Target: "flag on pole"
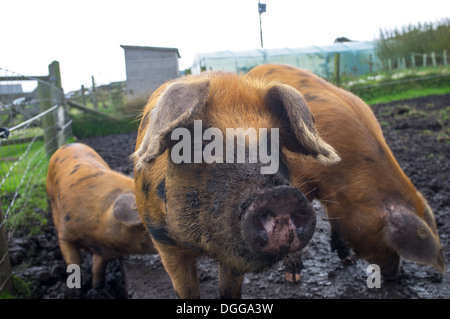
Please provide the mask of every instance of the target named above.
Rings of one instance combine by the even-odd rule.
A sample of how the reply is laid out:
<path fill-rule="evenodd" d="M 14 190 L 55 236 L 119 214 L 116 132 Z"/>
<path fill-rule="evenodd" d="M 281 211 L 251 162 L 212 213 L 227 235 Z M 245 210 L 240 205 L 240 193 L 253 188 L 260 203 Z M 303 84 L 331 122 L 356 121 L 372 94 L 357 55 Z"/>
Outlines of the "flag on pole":
<path fill-rule="evenodd" d="M 258 3 L 258 8 L 259 14 L 266 12 L 266 4 L 262 3 Z"/>

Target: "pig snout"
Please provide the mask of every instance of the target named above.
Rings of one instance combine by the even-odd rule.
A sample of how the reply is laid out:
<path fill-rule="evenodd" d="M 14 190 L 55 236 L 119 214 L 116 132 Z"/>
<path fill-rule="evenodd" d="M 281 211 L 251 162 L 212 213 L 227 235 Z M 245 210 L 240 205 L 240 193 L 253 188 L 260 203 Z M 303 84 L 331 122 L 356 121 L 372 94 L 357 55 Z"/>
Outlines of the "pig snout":
<path fill-rule="evenodd" d="M 244 217 L 244 232 L 243 237 L 249 242 L 252 249 L 256 252 L 279 256 L 300 250 L 311 240 L 316 226 L 316 218 L 314 210 L 306 198 L 298 189 L 287 186 L 279 186 L 270 189 L 264 190 L 257 195 L 246 211 Z"/>

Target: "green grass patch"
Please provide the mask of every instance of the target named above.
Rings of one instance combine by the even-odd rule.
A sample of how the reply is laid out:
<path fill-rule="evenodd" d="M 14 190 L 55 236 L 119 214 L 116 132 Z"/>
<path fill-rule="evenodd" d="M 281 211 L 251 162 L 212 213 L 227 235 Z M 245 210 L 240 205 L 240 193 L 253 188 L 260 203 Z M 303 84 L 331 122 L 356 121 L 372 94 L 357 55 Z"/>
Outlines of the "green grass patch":
<path fill-rule="evenodd" d="M 411 89 L 413 90 L 408 90 L 403 92 L 395 93 L 377 97 L 373 97 L 365 100 L 366 103 L 370 105 L 395 101 L 410 99 L 427 96 L 434 95 L 442 95 L 450 93 L 450 86 L 446 87 L 438 88 L 426 88 L 419 90 Z"/>
<path fill-rule="evenodd" d="M 78 138 L 82 138 L 96 136 L 101 136 L 113 134 L 121 134 L 130 132 L 137 131 L 139 125 L 139 121 L 135 117 L 127 118 L 122 119 L 118 121 L 111 120 L 89 115 L 78 116 L 74 115 L 73 118 L 72 129 L 73 135 Z"/>
<path fill-rule="evenodd" d="M 449 67 L 441 67 L 437 68 L 424 68 L 397 70 L 394 72 L 386 72 L 375 75 L 367 75 L 356 78 L 348 78 L 342 84 L 342 88 L 350 91 L 364 100 L 368 104 L 386 103 L 389 102 L 414 98 L 432 95 L 441 95 L 450 93 L 450 71 Z"/>
<path fill-rule="evenodd" d="M 9 292 L 3 291 L 0 295 L 0 299 L 25 299 L 30 297 L 31 295 L 31 289 L 32 283 L 27 279 L 25 279 L 16 275 L 12 276 L 13 285 L 13 289 L 12 293 L 7 293 Z"/>
<path fill-rule="evenodd" d="M 6 218 L 6 226 L 9 230 L 26 228 L 32 234 L 39 232 L 40 228 L 48 222 L 45 213 L 48 209 L 47 198 L 45 190 L 45 184 L 48 165 L 48 158 L 46 154 L 43 141 L 36 141 L 33 143 L 26 143 L 5 145 L 4 142 L 0 147 L 0 161 L 1 183 L 0 190 L 3 214 Z"/>

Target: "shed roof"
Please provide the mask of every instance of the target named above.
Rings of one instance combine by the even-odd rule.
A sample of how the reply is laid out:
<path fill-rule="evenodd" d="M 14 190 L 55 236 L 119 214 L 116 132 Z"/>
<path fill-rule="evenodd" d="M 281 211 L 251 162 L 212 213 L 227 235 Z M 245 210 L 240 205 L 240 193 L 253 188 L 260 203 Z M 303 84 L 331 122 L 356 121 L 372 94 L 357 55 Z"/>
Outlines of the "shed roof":
<path fill-rule="evenodd" d="M 177 48 L 161 47 L 142 46 L 123 45 L 119 45 L 125 50 L 126 49 L 144 49 L 156 51 L 163 51 L 176 52 L 178 56 L 178 58 L 182 58 L 181 57 Z"/>

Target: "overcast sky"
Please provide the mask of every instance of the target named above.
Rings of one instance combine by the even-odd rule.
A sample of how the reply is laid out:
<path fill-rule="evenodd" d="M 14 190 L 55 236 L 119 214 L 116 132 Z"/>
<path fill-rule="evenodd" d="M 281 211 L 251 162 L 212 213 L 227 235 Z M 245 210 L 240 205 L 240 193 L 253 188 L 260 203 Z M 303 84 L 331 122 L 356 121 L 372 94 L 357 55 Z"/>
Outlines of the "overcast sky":
<path fill-rule="evenodd" d="M 225 50 L 245 50 L 260 48 L 258 0 L 146 0 L 107 1 L 101 0 L 0 0 L 0 67 L 25 75 L 46 75 L 49 62 L 57 60 L 61 63 L 62 83 L 66 92 L 80 88 L 82 84 L 89 86 L 93 75 L 99 85 L 126 79 L 125 70 L 124 52 L 120 45 L 130 45 L 172 47 L 178 48 L 181 56 L 180 69 L 191 67 L 196 52 L 209 52 Z M 380 29 L 393 28 L 420 22 L 434 21 L 450 16 L 450 0 L 380 0 L 376 1 L 330 0 L 315 1 L 295 0 L 262 0 L 267 6 L 267 12 L 262 14 L 264 48 L 300 47 L 332 44 L 335 38 L 344 36 L 353 40 L 372 40 L 378 36 Z"/>

